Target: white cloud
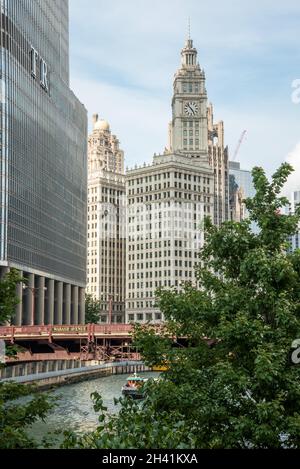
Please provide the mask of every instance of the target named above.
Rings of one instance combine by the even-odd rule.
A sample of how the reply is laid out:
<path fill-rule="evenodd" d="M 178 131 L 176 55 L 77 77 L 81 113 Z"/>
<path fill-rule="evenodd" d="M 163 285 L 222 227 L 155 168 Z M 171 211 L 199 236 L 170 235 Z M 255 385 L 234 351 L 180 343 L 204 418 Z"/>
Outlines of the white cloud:
<path fill-rule="evenodd" d="M 167 142 L 167 128 L 171 115 L 171 99 L 173 75 L 180 63 L 180 54 L 187 32 L 187 17 L 191 16 L 191 30 L 195 45 L 198 49 L 200 63 L 206 70 L 209 98 L 215 106 L 215 118 L 225 120 L 225 141 L 229 144 L 232 155 L 242 131 L 247 128 L 248 135 L 241 148 L 239 158 L 243 167 L 250 168 L 256 165 L 265 166 L 269 174 L 275 170 L 299 138 L 299 107 L 291 104 L 291 82 L 300 75 L 298 44 L 298 24 L 296 20 L 300 11 L 300 0 L 285 0 L 284 5 L 273 0 L 262 0 L 258 3 L 232 0 L 210 2 L 195 0 L 112 0 L 70 0 L 71 24 L 71 73 L 73 89 L 91 114 L 97 112 L 110 122 L 112 130 L 118 137 L 125 152 L 126 164 L 130 165 L 151 161 L 154 152 L 162 152 Z M 278 87 L 278 77 L 284 79 Z M 294 54 L 295 60 L 289 60 Z"/>
<path fill-rule="evenodd" d="M 284 195 L 290 198 L 292 192 L 300 190 L 300 141 L 296 146 L 288 155 L 286 159 L 286 163 L 287 162 L 294 168 L 294 172 L 290 175 L 286 184 L 283 191 Z"/>

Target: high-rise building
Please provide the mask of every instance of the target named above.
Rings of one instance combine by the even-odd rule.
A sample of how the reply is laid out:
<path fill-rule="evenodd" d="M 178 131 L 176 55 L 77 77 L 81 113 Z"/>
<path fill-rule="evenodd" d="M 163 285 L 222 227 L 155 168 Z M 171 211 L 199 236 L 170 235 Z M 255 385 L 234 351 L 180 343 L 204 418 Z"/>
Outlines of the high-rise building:
<path fill-rule="evenodd" d="M 214 173 L 214 223 L 220 227 L 221 223 L 229 219 L 229 188 L 228 147 L 224 145 L 224 125 L 223 121 L 214 124 L 213 110 L 213 106 L 210 102 L 208 109 L 208 145 L 209 161 L 210 165 L 213 169 Z"/>
<path fill-rule="evenodd" d="M 229 161 L 229 176 L 230 208 L 230 219 L 238 222 L 243 219 L 248 217 L 248 213 L 245 207 L 244 200 L 247 198 L 251 198 L 255 196 L 255 189 L 253 184 L 252 175 L 250 171 L 241 169 L 239 162 Z M 255 223 L 252 223 L 252 230 L 257 232 L 257 227 Z"/>
<path fill-rule="evenodd" d="M 126 209 L 124 165 L 124 153 L 119 147 L 119 142 L 116 136 L 111 133 L 109 125 L 106 121 L 99 119 L 97 113 L 93 117 L 93 130 L 88 140 L 88 249 L 87 272 L 87 292 L 93 295 L 93 297 L 101 301 L 101 322 L 125 322 L 125 288 L 126 276 L 125 272 L 126 262 Z"/>
<path fill-rule="evenodd" d="M 285 210 L 286 214 L 294 214 L 296 209 L 296 207 L 300 205 L 300 191 L 295 191 L 291 193 L 290 201 L 290 205 Z M 298 226 L 298 230 L 297 231 L 294 235 L 289 237 L 290 246 L 289 247 L 289 251 L 292 252 L 300 248 L 300 226 Z"/>
<path fill-rule="evenodd" d="M 0 151 L 0 267 L 2 276 L 10 268 L 18 268 L 27 280 L 27 284 L 18 288 L 19 304 L 13 321 L 14 325 L 47 324 L 75 324 L 84 322 L 84 292 L 86 281 L 86 225 L 87 169 L 86 157 L 87 117 L 85 108 L 69 88 L 69 37 L 68 0 L 0 0 L 1 20 L 0 105 L 1 116 L 0 125 L 1 144 Z"/>
<path fill-rule="evenodd" d="M 193 46 L 193 41 L 188 39 L 181 53 L 181 67 L 175 74 L 173 90 L 172 109 L 172 120 L 169 126 L 169 144 L 162 155 L 154 155 L 153 164 L 134 168 L 126 172 L 126 187 L 128 203 L 127 212 L 128 237 L 127 246 L 127 257 L 126 322 L 140 321 L 160 322 L 163 318 L 155 303 L 155 290 L 160 287 L 175 287 L 180 288 L 183 282 L 195 282 L 195 266 L 200 248 L 203 244 L 203 232 L 201 224 L 205 215 L 210 216 L 217 225 L 228 218 L 228 158 L 227 151 L 224 147 L 223 123 L 213 124 L 212 106 L 208 107 L 204 72 L 197 61 L 197 51 Z"/>

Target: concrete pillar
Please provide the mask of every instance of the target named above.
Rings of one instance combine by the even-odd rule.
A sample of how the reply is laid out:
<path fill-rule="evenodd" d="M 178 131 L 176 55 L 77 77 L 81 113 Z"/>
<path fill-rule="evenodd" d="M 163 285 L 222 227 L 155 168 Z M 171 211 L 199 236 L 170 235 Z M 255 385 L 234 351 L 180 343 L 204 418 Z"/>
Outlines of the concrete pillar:
<path fill-rule="evenodd" d="M 25 299 L 25 308 L 24 321 L 25 325 L 31 325 L 33 324 L 34 312 L 34 296 L 35 278 L 34 274 L 28 274 L 27 279 L 27 284 Z"/>
<path fill-rule="evenodd" d="M 37 297 L 35 313 L 35 321 L 37 325 L 44 325 L 45 323 L 45 278 L 43 277 L 39 277 L 38 280 L 38 284 L 36 292 Z"/>
<path fill-rule="evenodd" d="M 63 323 L 63 283 L 61 282 L 56 282 L 55 291 L 56 300 L 55 315 L 55 324 L 58 325 L 62 325 Z"/>
<path fill-rule="evenodd" d="M 64 284 L 64 306 L 63 323 L 66 324 L 70 324 L 71 322 L 71 285 L 69 284 Z"/>
<path fill-rule="evenodd" d="M 49 279 L 47 283 L 47 294 L 46 309 L 45 313 L 46 319 L 46 324 L 53 325 L 54 323 L 54 280 L 50 279 Z"/>
<path fill-rule="evenodd" d="M 85 324 L 85 289 L 83 288 L 79 288 L 79 311 L 78 318 L 79 324 Z"/>
<path fill-rule="evenodd" d="M 0 280 L 4 278 L 5 277 L 8 272 L 9 274 L 10 268 L 8 267 L 0 267 Z M 9 320 L 5 321 L 1 324 L 0 325 L 9 326 L 11 325 L 12 321 L 13 320 Z"/>
<path fill-rule="evenodd" d="M 15 309 L 15 315 L 12 322 L 14 326 L 21 326 L 22 324 L 22 315 L 23 303 L 22 305 L 23 297 L 23 284 L 21 283 L 19 283 L 16 288 L 16 294 L 18 298 L 19 302 L 16 306 Z M 22 277 L 23 276 L 23 272 L 20 272 L 20 276 Z"/>
<path fill-rule="evenodd" d="M 72 305 L 71 324 L 76 324 L 77 326 L 79 317 L 78 312 L 78 286 L 72 286 Z"/>
<path fill-rule="evenodd" d="M 8 267 L 1 267 L 0 270 L 0 279 L 3 279 L 10 270 L 10 268 Z"/>

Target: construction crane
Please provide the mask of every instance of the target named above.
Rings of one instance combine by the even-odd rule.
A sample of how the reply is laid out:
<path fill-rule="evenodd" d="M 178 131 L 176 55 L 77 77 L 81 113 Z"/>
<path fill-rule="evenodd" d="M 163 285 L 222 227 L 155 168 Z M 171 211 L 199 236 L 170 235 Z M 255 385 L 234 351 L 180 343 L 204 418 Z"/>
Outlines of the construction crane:
<path fill-rule="evenodd" d="M 232 162 L 236 161 L 237 156 L 239 152 L 240 148 L 247 133 L 247 130 L 244 130 L 242 133 L 237 146 L 232 159 L 231 160 Z"/>

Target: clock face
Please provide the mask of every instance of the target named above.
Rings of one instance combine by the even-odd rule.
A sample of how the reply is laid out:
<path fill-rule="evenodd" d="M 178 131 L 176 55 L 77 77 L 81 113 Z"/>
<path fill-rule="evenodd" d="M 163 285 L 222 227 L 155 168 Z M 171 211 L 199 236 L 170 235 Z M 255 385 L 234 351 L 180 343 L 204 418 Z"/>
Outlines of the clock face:
<path fill-rule="evenodd" d="M 187 102 L 184 107 L 185 114 L 189 116 L 194 116 L 198 114 L 198 104 L 195 102 Z"/>

